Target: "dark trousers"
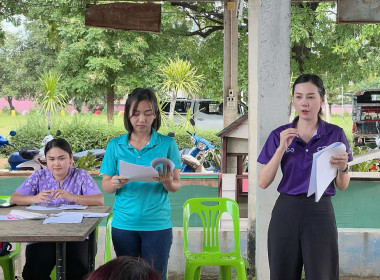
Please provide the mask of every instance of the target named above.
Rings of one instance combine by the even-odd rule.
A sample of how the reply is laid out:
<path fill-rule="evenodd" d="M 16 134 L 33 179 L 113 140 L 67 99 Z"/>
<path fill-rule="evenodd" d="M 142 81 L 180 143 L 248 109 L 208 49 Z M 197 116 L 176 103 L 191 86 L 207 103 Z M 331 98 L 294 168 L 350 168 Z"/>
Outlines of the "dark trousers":
<path fill-rule="evenodd" d="M 167 268 L 170 250 L 171 248 L 173 235 L 172 234 L 172 229 L 159 230 L 155 231 L 139 231 L 123 230 L 112 227 L 112 238 L 116 256 L 127 256 L 140 257 L 146 260 L 161 276 L 161 280 L 166 280 Z"/>
<path fill-rule="evenodd" d="M 277 200 L 273 210 L 268 232 L 268 251 L 270 270 L 270 280 L 300 280 L 303 266 L 304 266 L 305 274 L 307 280 L 339 280 L 339 272 L 338 237 L 335 218 L 334 211 L 330 196 L 325 196 L 321 198 L 319 202 L 315 202 L 314 195 L 308 198 L 304 195 L 293 196 L 281 194 Z"/>
<path fill-rule="evenodd" d="M 56 243 L 43 242 L 26 245 L 26 262 L 22 274 L 23 280 L 50 280 L 50 274 L 56 264 Z M 71 280 L 82 280 L 84 276 L 88 273 L 88 240 L 81 242 L 66 242 L 66 279 Z"/>

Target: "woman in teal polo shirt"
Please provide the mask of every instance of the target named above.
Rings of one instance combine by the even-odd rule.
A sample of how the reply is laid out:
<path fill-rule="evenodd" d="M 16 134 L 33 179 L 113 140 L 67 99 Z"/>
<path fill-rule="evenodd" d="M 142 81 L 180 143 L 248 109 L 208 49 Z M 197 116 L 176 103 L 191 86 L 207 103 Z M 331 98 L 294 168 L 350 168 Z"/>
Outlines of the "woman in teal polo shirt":
<path fill-rule="evenodd" d="M 174 138 L 156 133 L 162 123 L 156 97 L 154 92 L 150 89 L 136 88 L 128 97 L 125 105 L 124 116 L 124 126 L 128 132 L 122 136 L 112 139 L 107 146 L 106 152 L 100 170 L 103 175 L 102 187 L 106 193 L 115 193 L 115 202 L 113 207 L 112 238 L 115 251 L 117 256 L 131 256 L 144 258 L 162 275 L 162 279 L 166 279 L 167 267 L 172 240 L 172 224 L 170 218 L 170 203 L 168 197 L 168 191 L 175 192 L 180 188 L 180 176 L 181 158 Z M 119 176 L 119 166 L 120 160 L 135 164 L 149 166 L 152 160 L 160 157 L 167 158 L 173 161 L 175 167 L 172 171 L 168 165 L 158 169 L 159 177 L 155 178 L 156 182 L 129 182 L 128 178 Z"/>

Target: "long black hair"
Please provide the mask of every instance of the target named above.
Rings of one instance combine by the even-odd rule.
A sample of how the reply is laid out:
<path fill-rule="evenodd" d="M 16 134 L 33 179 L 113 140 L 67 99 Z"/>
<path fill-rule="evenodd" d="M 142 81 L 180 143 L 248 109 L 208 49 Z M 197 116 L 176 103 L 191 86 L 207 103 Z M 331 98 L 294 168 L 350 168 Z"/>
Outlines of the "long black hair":
<path fill-rule="evenodd" d="M 133 127 L 131 123 L 129 114 L 132 107 L 132 111 L 136 109 L 140 101 L 146 100 L 151 103 L 153 107 L 154 113 L 156 117 L 152 124 L 153 129 L 158 130 L 161 125 L 161 115 L 159 111 L 157 99 L 155 94 L 153 90 L 148 88 L 135 88 L 128 96 L 127 100 L 125 104 L 124 115 L 124 126 L 127 131 L 133 132 Z"/>

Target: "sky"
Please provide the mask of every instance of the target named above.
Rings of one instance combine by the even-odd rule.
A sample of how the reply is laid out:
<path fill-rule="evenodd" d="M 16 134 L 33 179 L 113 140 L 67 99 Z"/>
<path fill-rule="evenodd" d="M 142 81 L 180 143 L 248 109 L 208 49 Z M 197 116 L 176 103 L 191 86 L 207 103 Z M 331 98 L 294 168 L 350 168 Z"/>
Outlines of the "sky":
<path fill-rule="evenodd" d="M 4 20 L 2 22 L 1 20 L 1 25 L 3 29 L 4 30 L 10 32 L 15 33 L 21 30 L 23 30 L 23 26 L 21 24 L 19 27 L 15 27 L 11 22 L 8 22 Z M 18 17 L 22 17 L 23 19 L 23 16 L 16 16 Z"/>

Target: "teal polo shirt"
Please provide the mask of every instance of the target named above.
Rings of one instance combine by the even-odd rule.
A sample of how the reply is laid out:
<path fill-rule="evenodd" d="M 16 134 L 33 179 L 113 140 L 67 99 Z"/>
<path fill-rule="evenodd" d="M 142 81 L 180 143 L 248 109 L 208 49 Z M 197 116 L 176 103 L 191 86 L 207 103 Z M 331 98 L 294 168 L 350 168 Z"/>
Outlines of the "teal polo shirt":
<path fill-rule="evenodd" d="M 112 226 L 119 229 L 127 230 L 150 231 L 167 229 L 172 227 L 170 216 L 171 209 L 167 191 L 161 182 L 129 182 L 121 188 L 116 191 L 115 198 L 115 202 L 113 206 L 113 217 Z M 174 139 L 170 137 L 157 133 L 153 128 L 150 142 L 139 151 L 129 144 L 128 137 L 129 133 L 113 139 L 108 143 L 105 155 L 101 165 L 100 172 L 110 176 L 118 175 L 120 160 L 135 164 L 150 166 L 151 161 L 157 158 L 162 157 L 172 160 L 175 165 L 175 169 L 182 167 L 181 160 L 178 148 Z"/>

